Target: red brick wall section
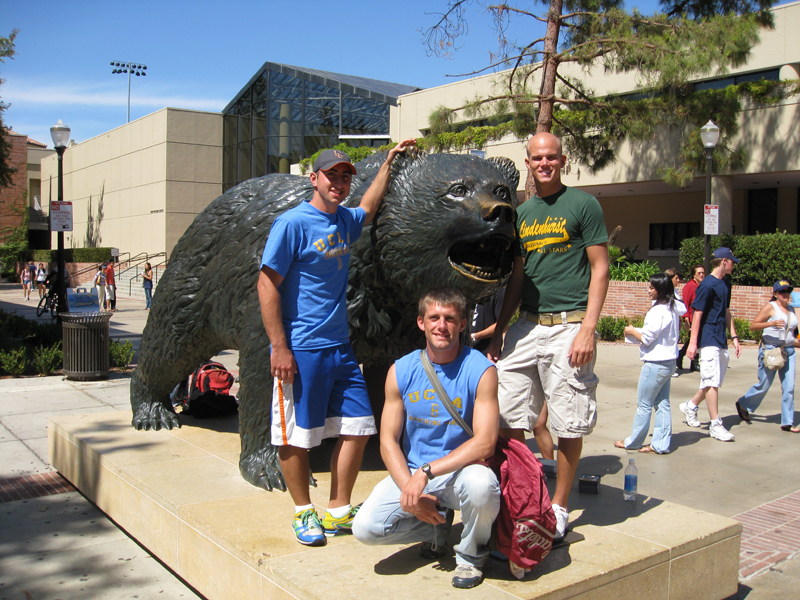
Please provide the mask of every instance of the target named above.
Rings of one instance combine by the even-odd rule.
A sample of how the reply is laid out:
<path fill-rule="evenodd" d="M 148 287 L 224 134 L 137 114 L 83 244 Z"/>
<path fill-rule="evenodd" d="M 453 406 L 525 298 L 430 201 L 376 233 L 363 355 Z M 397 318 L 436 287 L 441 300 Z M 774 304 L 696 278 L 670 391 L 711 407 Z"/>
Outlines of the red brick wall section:
<path fill-rule="evenodd" d="M 11 135 L 6 138 L 12 145 L 9 161 L 10 166 L 18 170 L 12 176 L 12 185 L 5 188 L 0 188 L 0 243 L 4 242 L 8 236 L 8 229 L 19 226 L 22 220 L 20 215 L 14 213 L 13 206 L 22 207 L 28 210 L 24 200 L 27 187 L 27 136 Z"/>
<path fill-rule="evenodd" d="M 645 314 L 652 304 L 647 295 L 648 283 L 640 282 L 633 282 L 611 281 L 601 316 L 626 316 L 631 317 Z M 754 318 L 762 306 L 772 298 L 772 287 L 739 286 L 735 284 L 732 289 L 731 310 L 734 317 L 746 319 L 750 321 Z M 682 290 L 682 284 L 677 290 Z"/>

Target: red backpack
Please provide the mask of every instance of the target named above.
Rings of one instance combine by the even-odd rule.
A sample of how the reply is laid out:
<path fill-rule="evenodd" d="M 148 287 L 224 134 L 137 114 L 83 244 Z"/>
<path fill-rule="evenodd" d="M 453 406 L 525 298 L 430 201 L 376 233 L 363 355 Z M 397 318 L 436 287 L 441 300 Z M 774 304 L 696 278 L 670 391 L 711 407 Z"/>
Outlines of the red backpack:
<path fill-rule="evenodd" d="M 229 393 L 234 381 L 234 376 L 220 363 L 211 361 L 204 363 L 176 388 L 172 402 L 174 407 L 180 412 L 191 415 L 197 418 L 219 417 L 237 412 L 238 406 L 236 399 Z"/>
<path fill-rule="evenodd" d="M 543 560 L 551 550 L 556 530 L 556 521 L 541 464 L 525 444 L 513 439 L 498 438 L 494 455 L 485 462 L 498 476 L 502 497 L 500 511 L 495 522 L 497 549 L 519 568 L 529 570 Z"/>

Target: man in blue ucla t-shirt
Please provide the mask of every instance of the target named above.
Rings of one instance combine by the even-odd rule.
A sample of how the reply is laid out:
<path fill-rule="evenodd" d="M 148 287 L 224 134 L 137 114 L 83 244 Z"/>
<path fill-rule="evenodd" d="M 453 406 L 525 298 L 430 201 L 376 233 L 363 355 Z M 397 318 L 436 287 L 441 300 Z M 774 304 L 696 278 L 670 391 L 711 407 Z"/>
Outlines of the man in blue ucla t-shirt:
<path fill-rule="evenodd" d="M 496 369 L 488 359 L 476 350 L 460 345 L 459 336 L 466 326 L 466 300 L 459 291 L 441 288 L 425 295 L 420 302 L 417 322 L 426 339 L 426 353 L 441 384 L 456 410 L 473 432 L 472 437 L 453 419 L 437 394 L 423 367 L 419 349 L 395 362 L 387 374 L 386 398 L 381 421 L 381 454 L 390 476 L 378 484 L 353 521 L 353 534 L 363 543 L 377 545 L 422 542 L 420 556 L 431 559 L 443 556 L 454 510 L 461 511 L 463 526 L 460 543 L 454 547 L 457 567 L 452 583 L 457 588 L 471 588 L 482 581 L 482 567 L 489 553 L 487 546 L 500 505 L 500 489 L 495 473 L 480 462 L 493 455 L 499 428 Z"/>
<path fill-rule="evenodd" d="M 346 297 L 350 248 L 360 235 L 363 226 L 372 220 L 388 187 L 391 165 L 396 156 L 415 143 L 414 139 L 403 141 L 391 150 L 357 209 L 341 206 L 350 191 L 352 177 L 357 171 L 346 154 L 338 150 L 324 150 L 316 160 L 310 178 L 315 191 L 311 199 L 280 215 L 272 225 L 264 250 L 258 284 L 258 290 L 263 322 L 271 344 L 270 366 L 274 381 L 272 416 L 272 443 L 279 447 L 279 458 L 285 482 L 295 504 L 294 531 L 299 542 L 306 545 L 319 546 L 326 544 L 326 537 L 350 529 L 354 513 L 350 499 L 367 440 L 376 430 L 365 383 L 349 342 Z M 310 499 L 308 449 L 318 446 L 323 438 L 340 436 L 332 458 L 331 471 L 333 482 L 328 509 L 321 522 Z"/>

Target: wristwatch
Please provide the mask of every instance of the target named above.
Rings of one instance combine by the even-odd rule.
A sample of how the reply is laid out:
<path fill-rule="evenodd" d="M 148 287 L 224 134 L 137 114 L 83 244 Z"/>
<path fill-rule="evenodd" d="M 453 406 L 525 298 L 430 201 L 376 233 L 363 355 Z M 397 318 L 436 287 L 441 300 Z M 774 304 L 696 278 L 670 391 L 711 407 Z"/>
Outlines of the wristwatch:
<path fill-rule="evenodd" d="M 434 476 L 431 471 L 431 467 L 429 463 L 425 463 L 421 465 L 420 470 L 424 472 L 428 478 L 429 480 L 433 480 Z"/>

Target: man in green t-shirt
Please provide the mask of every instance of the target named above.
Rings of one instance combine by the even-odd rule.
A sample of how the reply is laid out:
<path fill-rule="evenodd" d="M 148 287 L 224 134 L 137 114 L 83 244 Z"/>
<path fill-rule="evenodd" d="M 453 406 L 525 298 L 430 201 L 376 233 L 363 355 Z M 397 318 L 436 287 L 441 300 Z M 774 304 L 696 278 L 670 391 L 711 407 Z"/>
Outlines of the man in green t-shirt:
<path fill-rule="evenodd" d="M 561 184 L 561 171 L 566 161 L 559 138 L 549 133 L 538 133 L 528 141 L 526 164 L 536 184 L 536 194 L 517 208 L 518 249 L 493 338 L 486 353 L 498 366 L 501 435 L 524 441 L 524 432 L 532 431 L 546 400 L 551 431 L 558 437 L 557 484 L 552 500 L 557 519 L 557 539 L 564 536 L 568 523 L 568 498 L 582 449 L 582 438 L 591 432 L 596 422 L 596 387 L 599 380 L 594 374 L 596 325 L 607 293 L 609 274 L 607 245 L 608 239 L 601 207 L 593 196 Z M 519 306 L 520 318 L 508 331 L 503 346 L 503 332 Z"/>

